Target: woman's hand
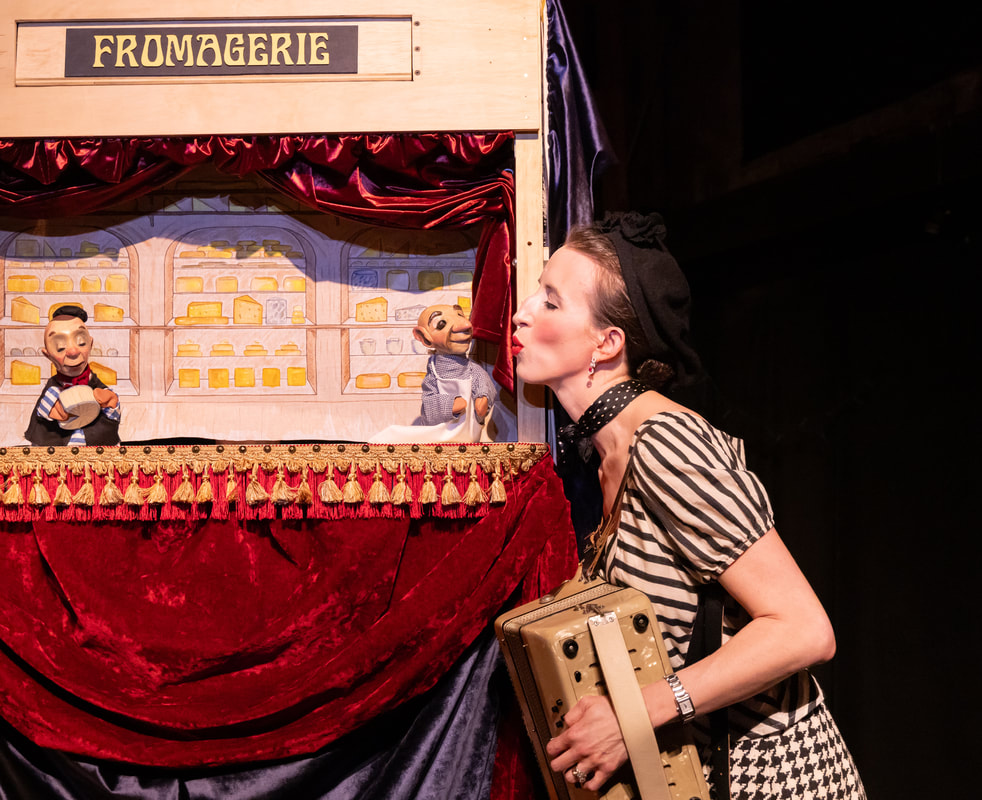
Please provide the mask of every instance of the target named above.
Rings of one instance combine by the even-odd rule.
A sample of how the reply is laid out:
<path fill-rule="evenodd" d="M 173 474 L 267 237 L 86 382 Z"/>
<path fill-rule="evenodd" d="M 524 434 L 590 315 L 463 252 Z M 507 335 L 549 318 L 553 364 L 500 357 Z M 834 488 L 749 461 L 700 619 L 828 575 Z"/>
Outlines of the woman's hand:
<path fill-rule="evenodd" d="M 615 771 L 629 759 L 618 722 L 608 698 L 590 695 L 580 699 L 564 717 L 565 730 L 549 742 L 546 749 L 552 760 L 549 764 L 553 770 L 563 774 L 567 782 L 580 785 L 591 791 L 598 791 L 610 778 Z M 589 780 L 578 780 L 573 773 L 574 768 L 581 775 L 589 775 Z"/>

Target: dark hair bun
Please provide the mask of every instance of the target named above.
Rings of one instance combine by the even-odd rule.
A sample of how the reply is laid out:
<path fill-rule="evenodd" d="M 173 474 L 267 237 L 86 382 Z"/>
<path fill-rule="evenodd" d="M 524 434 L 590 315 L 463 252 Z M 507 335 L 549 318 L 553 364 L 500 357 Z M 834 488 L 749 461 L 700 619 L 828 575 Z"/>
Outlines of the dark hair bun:
<path fill-rule="evenodd" d="M 666 363 L 653 359 L 647 359 L 640 364 L 637 370 L 637 378 L 654 389 L 660 390 L 674 378 L 676 373 L 674 369 Z"/>

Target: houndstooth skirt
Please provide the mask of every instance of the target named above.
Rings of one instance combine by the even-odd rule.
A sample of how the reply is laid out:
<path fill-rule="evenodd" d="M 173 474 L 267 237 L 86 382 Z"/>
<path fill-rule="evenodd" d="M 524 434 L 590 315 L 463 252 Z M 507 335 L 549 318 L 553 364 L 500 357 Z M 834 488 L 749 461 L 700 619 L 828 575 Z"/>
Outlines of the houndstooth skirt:
<path fill-rule="evenodd" d="M 865 790 L 852 758 L 830 713 L 823 703 L 810 715 L 782 733 L 756 738 L 743 737 L 734 743 L 730 755 L 730 786 L 731 800 L 866 800 Z"/>

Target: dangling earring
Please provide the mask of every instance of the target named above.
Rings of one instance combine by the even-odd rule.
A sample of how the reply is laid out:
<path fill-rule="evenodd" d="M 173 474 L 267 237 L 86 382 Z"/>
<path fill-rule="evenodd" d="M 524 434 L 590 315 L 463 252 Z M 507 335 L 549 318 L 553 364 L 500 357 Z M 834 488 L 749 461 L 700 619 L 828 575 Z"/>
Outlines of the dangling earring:
<path fill-rule="evenodd" d="M 588 387 L 592 385 L 592 378 L 596 370 L 597 363 L 597 359 L 594 354 L 591 359 L 588 369 Z"/>

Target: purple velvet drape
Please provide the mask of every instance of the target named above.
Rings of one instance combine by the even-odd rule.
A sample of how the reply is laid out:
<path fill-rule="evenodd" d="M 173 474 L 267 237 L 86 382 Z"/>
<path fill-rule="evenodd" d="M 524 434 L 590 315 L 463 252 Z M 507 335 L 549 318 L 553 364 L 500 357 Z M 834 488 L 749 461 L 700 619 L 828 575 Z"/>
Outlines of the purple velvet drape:
<path fill-rule="evenodd" d="M 371 224 L 415 229 L 482 227 L 475 267 L 471 320 L 477 337 L 500 345 L 493 375 L 508 391 L 513 389 L 510 326 L 513 304 L 514 194 L 512 134 L 435 134 L 264 136 L 123 139 L 0 140 L 0 215 L 32 219 L 77 216 L 140 197 L 204 163 L 232 175 L 256 174 L 274 188 L 311 207 Z"/>

